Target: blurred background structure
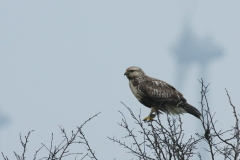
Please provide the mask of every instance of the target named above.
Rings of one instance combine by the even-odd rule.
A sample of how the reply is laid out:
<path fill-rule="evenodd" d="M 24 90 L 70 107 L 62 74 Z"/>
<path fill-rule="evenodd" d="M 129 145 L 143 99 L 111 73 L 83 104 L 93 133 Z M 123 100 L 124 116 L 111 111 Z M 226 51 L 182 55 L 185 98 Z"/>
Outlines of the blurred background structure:
<path fill-rule="evenodd" d="M 0 131 L 1 131 L 3 127 L 7 125 L 9 122 L 9 121 L 8 117 L 1 112 L 0 113 Z"/>
<path fill-rule="evenodd" d="M 209 88 L 211 97 L 210 105 L 213 112 L 217 112 L 215 116 L 223 129 L 228 128 L 231 121 L 232 111 L 228 108 L 229 104 L 224 88 L 227 88 L 234 104 L 240 104 L 239 93 L 240 87 L 239 56 L 240 46 L 240 9 L 239 11 L 240 1 L 226 1 L 222 0 L 206 1 L 162 1 L 156 0 L 148 1 L 134 0 L 76 1 L 72 2 L 66 1 L 23 1 L 0 1 L 0 89 L 1 117 L 11 117 L 11 123 L 0 130 L 0 150 L 11 159 L 15 158 L 12 151 L 19 153 L 23 150 L 19 141 L 19 133 L 25 135 L 31 130 L 35 130 L 29 140 L 29 146 L 26 156 L 32 156 L 42 143 L 49 145 L 52 133 L 54 133 L 54 144 L 61 141 L 59 125 L 63 127 L 69 132 L 99 111 L 103 112 L 84 128 L 85 133 L 97 156 L 101 159 L 132 159 L 131 155 L 125 154 L 125 150 L 107 139 L 107 136 L 123 137 L 122 130 L 117 124 L 122 118 L 118 111 L 122 111 L 129 118 L 121 101 L 131 108 L 134 113 L 138 114 L 141 108 L 143 116 L 149 113 L 149 109 L 141 105 L 130 91 L 128 81 L 123 75 L 128 66 L 140 66 L 147 75 L 163 80 L 175 86 L 183 93 L 189 103 L 199 108 L 200 94 L 200 86 L 198 79 L 203 78 L 211 84 Z M 192 116 L 186 114 L 182 116 L 183 126 L 187 136 L 193 135 L 198 128 L 199 122 Z M 186 12 L 191 15 L 186 23 Z M 161 114 L 162 122 L 166 120 L 165 116 Z M 189 9 L 194 10 L 194 14 L 189 13 Z M 231 118 L 223 120 L 222 116 Z M 39 152 L 40 157 L 44 154 Z"/>
<path fill-rule="evenodd" d="M 1 109 L 0 112 L 0 133 L 4 128 L 5 127 L 9 124 L 9 119 L 2 111 Z M 1 143 L 1 141 L 3 137 L 0 136 L 0 141 Z M 4 146 L 1 146 L 2 144 L 0 143 L 0 149 Z"/>
<path fill-rule="evenodd" d="M 212 37 L 208 36 L 203 38 L 197 36 L 191 26 L 188 21 L 188 23 L 185 23 L 183 30 L 179 38 L 177 43 L 173 48 L 173 53 L 176 58 L 176 73 L 175 77 L 176 83 L 176 87 L 181 89 L 183 87 L 183 83 L 189 74 L 189 70 L 192 68 L 192 65 L 197 64 L 200 69 L 199 78 L 204 78 L 205 82 L 209 82 L 208 77 L 210 73 L 208 73 L 210 65 L 213 61 L 223 56 L 223 48 L 216 44 L 212 38 Z"/>

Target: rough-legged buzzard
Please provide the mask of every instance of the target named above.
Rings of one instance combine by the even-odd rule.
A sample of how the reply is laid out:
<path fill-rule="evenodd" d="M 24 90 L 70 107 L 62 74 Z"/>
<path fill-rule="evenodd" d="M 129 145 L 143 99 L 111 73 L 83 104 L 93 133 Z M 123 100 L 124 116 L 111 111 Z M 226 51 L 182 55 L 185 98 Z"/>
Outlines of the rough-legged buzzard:
<path fill-rule="evenodd" d="M 163 81 L 153 78 L 150 77 L 145 74 L 141 68 L 134 66 L 128 68 L 124 74 L 125 75 L 126 75 L 129 80 L 129 84 L 131 89 L 133 93 L 140 103 L 141 103 L 147 107 L 151 108 L 150 114 L 145 118 L 144 117 L 144 121 L 149 120 L 147 121 L 152 121 L 155 116 L 154 112 L 157 114 L 161 113 L 161 111 L 170 114 L 176 114 L 189 113 L 196 117 L 200 119 L 201 113 L 194 107 L 187 103 L 187 101 L 180 92 L 177 91 L 174 87 Z"/>

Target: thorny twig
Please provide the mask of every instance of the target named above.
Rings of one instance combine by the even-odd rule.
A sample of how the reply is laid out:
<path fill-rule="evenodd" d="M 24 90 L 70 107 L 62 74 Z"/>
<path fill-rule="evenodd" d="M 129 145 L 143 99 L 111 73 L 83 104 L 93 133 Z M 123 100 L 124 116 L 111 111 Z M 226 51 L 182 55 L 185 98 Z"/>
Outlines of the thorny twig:
<path fill-rule="evenodd" d="M 206 149 L 211 155 L 212 160 L 216 159 L 216 154 L 222 155 L 225 159 L 233 160 L 231 159 L 237 160 L 239 155 L 239 144 L 240 139 L 239 134 L 240 134 L 239 125 L 239 119 L 234 105 L 232 104 L 231 99 L 228 93 L 227 89 L 225 89 L 231 106 L 233 109 L 233 113 L 236 121 L 234 127 L 231 129 L 225 131 L 219 130 L 220 131 L 217 130 L 215 125 L 217 121 L 213 119 L 215 114 L 211 114 L 209 105 L 208 103 L 206 94 L 207 94 L 209 85 L 205 86 L 203 81 L 202 79 L 198 81 L 200 82 L 202 87 L 201 96 L 201 103 L 200 101 L 201 107 L 201 111 L 202 115 L 201 120 L 203 128 L 205 132 L 205 134 L 203 135 L 196 133 L 198 136 L 203 138 L 207 143 L 209 147 L 209 150 Z M 233 135 L 229 138 L 222 138 L 226 136 L 226 134 L 228 134 Z M 236 141 L 235 143 L 232 141 Z"/>
<path fill-rule="evenodd" d="M 90 121 L 95 117 L 99 115 L 101 113 L 100 112 L 91 117 L 87 120 L 79 127 L 77 127 L 77 131 L 74 133 L 72 130 L 70 138 L 69 135 L 68 137 L 64 128 L 60 126 L 61 133 L 63 134 L 63 139 L 58 146 L 54 146 L 53 148 L 53 133 L 51 139 L 50 148 L 49 148 L 44 144 L 35 152 L 33 160 L 36 160 L 37 155 L 39 151 L 43 148 L 45 148 L 48 152 L 49 153 L 47 157 L 43 157 L 39 159 L 41 160 L 43 159 L 48 160 L 60 160 L 64 158 L 62 157 L 66 157 L 70 155 L 76 155 L 75 158 L 76 159 L 79 154 L 83 154 L 81 153 L 72 153 L 69 151 L 69 147 L 74 143 L 83 144 L 87 146 L 87 154 L 86 154 L 80 159 L 82 160 L 88 156 L 92 159 L 97 160 L 97 159 L 94 152 L 93 151 L 84 135 L 82 129 L 85 124 Z M 22 140 L 22 137 L 20 133 L 20 140 L 23 147 L 23 152 L 21 156 L 15 152 L 14 153 L 15 156 L 17 160 L 24 160 L 26 159 L 25 155 L 27 148 L 28 141 L 30 134 L 34 131 L 30 131 L 26 137 L 25 135 L 25 141 Z M 9 160 L 7 156 L 5 156 L 2 152 L 2 158 L 3 156 L 4 160 Z M 80 138 L 80 140 L 77 139 Z M 84 141 L 81 140 L 83 139 Z"/>
<path fill-rule="evenodd" d="M 132 154 L 140 159 L 146 160 L 150 159 L 167 160 L 171 159 L 175 160 L 180 159 L 188 159 L 193 156 L 196 145 L 200 140 L 196 140 L 192 137 L 186 142 L 183 141 L 184 134 L 182 128 L 182 122 L 180 117 L 177 119 L 179 123 L 175 120 L 171 120 L 171 118 L 167 115 L 168 124 L 166 128 L 160 120 L 159 116 L 154 122 L 149 122 L 148 125 L 150 127 L 145 127 L 144 123 L 141 119 L 140 113 L 138 117 L 136 117 L 129 107 L 127 107 L 123 102 L 122 104 L 126 107 L 130 113 L 135 122 L 140 128 L 137 132 L 146 137 L 145 141 L 139 140 L 137 138 L 138 135 L 130 128 L 125 117 L 122 112 L 120 112 L 122 116 L 122 121 L 119 125 L 126 130 L 127 134 L 124 138 L 128 138 L 129 140 L 132 139 L 133 141 L 132 143 L 128 144 L 119 140 L 114 137 L 109 139 L 119 144 L 128 150 Z M 143 148 L 144 148 L 143 144 L 145 144 L 147 148 L 148 152 L 143 152 Z M 150 154 L 152 151 L 153 155 Z M 135 147 L 134 149 L 133 143 Z"/>

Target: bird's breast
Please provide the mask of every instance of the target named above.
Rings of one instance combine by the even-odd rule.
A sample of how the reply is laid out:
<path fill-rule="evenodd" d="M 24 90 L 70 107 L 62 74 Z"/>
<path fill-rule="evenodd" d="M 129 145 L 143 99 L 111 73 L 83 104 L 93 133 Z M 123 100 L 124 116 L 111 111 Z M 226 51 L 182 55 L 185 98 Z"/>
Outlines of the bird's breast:
<path fill-rule="evenodd" d="M 132 81 L 129 81 L 130 88 L 135 97 L 136 97 L 140 102 L 142 97 L 141 93 L 138 88 L 138 85 L 134 85 Z"/>

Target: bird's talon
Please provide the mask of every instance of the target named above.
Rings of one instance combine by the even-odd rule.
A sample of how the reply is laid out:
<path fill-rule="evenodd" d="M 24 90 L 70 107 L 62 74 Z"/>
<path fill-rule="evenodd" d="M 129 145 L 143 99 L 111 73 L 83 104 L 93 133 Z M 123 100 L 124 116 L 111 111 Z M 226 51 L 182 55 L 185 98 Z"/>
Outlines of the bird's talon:
<path fill-rule="evenodd" d="M 152 117 L 147 117 L 142 120 L 145 121 L 150 122 L 154 120 Z"/>

